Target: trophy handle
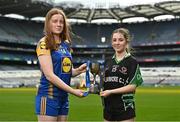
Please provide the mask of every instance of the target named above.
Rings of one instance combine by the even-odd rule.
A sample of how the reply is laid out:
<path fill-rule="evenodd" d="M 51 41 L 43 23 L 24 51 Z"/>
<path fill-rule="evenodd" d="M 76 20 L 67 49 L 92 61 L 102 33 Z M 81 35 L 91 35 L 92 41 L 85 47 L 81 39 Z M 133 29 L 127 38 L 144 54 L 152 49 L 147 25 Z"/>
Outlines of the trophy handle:
<path fill-rule="evenodd" d="M 100 68 L 100 72 L 101 70 L 100 75 L 100 92 L 103 91 L 104 79 L 105 72 L 104 71 L 104 67 L 103 64 Z"/>
<path fill-rule="evenodd" d="M 83 96 L 87 96 L 89 93 L 89 89 L 91 84 L 90 83 L 90 76 L 89 72 L 90 66 L 90 61 L 87 61 L 86 66 L 87 64 L 86 71 L 86 75 L 85 73 L 86 77 L 86 90 L 87 88 L 86 92 L 84 92 Z"/>
<path fill-rule="evenodd" d="M 89 88 L 90 86 L 90 76 L 89 72 L 90 68 L 90 61 L 87 61 L 86 74 L 86 87 Z"/>
<path fill-rule="evenodd" d="M 103 89 L 104 83 L 105 78 L 104 80 L 105 76 L 105 68 L 103 64 L 100 68 L 101 72 L 100 73 L 100 90 L 99 95 L 102 90 L 103 92 L 104 87 Z M 101 96 L 102 103 L 103 109 L 105 106 L 104 101 L 104 97 Z"/>

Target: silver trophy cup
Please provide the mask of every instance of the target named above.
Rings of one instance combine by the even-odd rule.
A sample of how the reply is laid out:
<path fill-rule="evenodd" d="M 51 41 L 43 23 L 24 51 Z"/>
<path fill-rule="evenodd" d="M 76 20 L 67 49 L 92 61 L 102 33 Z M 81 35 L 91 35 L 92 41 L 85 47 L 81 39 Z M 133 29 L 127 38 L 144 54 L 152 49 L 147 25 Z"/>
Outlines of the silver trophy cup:
<path fill-rule="evenodd" d="M 92 62 L 90 66 L 90 71 L 93 75 L 93 81 L 91 83 L 90 88 L 89 92 L 90 90 L 90 93 L 95 94 L 99 94 L 100 90 L 99 86 L 99 82 L 97 82 L 96 77 L 98 74 L 99 76 L 100 69 L 100 65 L 101 64 L 97 63 Z"/>

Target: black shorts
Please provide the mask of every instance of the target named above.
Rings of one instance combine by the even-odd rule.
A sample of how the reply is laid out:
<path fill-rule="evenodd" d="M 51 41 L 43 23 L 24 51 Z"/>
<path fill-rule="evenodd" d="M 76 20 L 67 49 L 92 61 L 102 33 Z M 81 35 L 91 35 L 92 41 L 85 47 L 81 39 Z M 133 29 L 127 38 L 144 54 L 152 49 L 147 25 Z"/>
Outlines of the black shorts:
<path fill-rule="evenodd" d="M 105 120 L 110 121 L 120 121 L 130 119 L 135 117 L 136 115 L 135 114 L 135 110 L 131 108 L 127 108 L 127 110 L 125 111 L 115 112 L 109 111 L 104 109 L 103 114 Z"/>

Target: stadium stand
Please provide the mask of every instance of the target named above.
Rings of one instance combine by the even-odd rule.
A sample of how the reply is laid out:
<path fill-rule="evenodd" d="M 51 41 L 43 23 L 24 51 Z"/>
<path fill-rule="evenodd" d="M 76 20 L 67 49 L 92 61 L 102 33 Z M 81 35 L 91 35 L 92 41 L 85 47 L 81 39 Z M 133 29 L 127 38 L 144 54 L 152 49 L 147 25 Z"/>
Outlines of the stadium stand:
<path fill-rule="evenodd" d="M 18 87 L 32 87 L 36 86 L 39 81 L 40 75 L 40 71 L 38 70 L 12 70 L 14 71 L 9 70 L 7 71 L 0 71 L 0 87 L 11 87 L 9 88 Z"/>
<path fill-rule="evenodd" d="M 42 26 L 42 24 L 40 24 L 33 22 L 24 20 L 12 19 L 11 19 L 7 17 L 0 17 L 0 24 L 1 22 L 0 28 L 0 32 L 2 32 L 1 36 L 0 34 L 1 40 L 1 41 L 6 40 L 4 41 L 19 43 L 36 44 L 37 44 L 37 40 L 41 38 L 43 29 Z"/>
<path fill-rule="evenodd" d="M 132 41 L 134 46 L 138 45 L 142 45 L 165 44 L 174 44 L 180 40 L 179 31 L 180 23 L 179 25 L 180 20 L 178 19 L 170 21 L 153 22 L 149 22 L 125 24 L 108 24 L 104 25 L 90 24 L 83 24 L 83 23 L 79 25 L 72 25 L 73 30 L 76 34 L 82 38 L 82 40 L 86 40 L 85 44 L 88 45 L 93 45 L 102 44 L 100 45 L 106 44 L 104 45 L 108 44 L 109 45 L 111 35 L 110 35 L 115 28 L 120 27 L 125 27 L 129 29 L 133 37 L 133 41 Z M 106 43 L 102 43 L 101 41 L 101 37 L 106 37 Z M 87 29 L 88 27 L 88 31 Z"/>
<path fill-rule="evenodd" d="M 161 85 L 179 85 L 180 77 L 180 68 L 174 67 L 175 68 L 169 67 L 158 67 L 160 68 L 154 67 L 150 67 L 152 68 L 141 68 L 141 71 L 145 85 L 156 85 L 154 86 Z"/>

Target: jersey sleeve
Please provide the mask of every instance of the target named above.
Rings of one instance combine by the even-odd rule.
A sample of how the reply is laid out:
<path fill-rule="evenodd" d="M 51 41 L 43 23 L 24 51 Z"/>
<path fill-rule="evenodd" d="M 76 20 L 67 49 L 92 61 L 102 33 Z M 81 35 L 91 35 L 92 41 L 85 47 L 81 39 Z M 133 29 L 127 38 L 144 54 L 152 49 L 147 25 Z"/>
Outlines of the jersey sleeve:
<path fill-rule="evenodd" d="M 37 56 L 44 55 L 50 55 L 50 50 L 46 48 L 46 44 L 45 41 L 40 41 L 37 46 L 36 50 Z"/>
<path fill-rule="evenodd" d="M 130 67 L 131 67 L 130 70 L 129 78 L 128 81 L 129 79 L 129 84 L 133 84 L 137 86 L 140 86 L 143 82 L 142 76 L 140 70 L 139 64 L 137 62 L 133 62 L 135 63 L 132 63 Z"/>

